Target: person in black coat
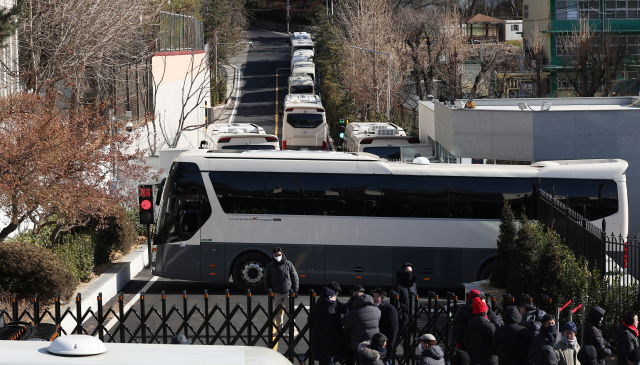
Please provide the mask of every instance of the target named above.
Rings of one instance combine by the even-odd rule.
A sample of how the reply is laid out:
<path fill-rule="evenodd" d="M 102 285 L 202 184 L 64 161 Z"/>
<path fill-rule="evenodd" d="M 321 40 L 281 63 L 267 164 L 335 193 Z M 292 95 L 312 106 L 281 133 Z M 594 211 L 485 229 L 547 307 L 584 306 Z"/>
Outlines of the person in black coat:
<path fill-rule="evenodd" d="M 531 332 L 531 338 L 538 334 L 539 331 L 542 326 L 542 319 L 547 312 L 537 308 L 533 303 L 528 303 L 521 308 L 522 321 L 521 324 Z"/>
<path fill-rule="evenodd" d="M 611 347 L 603 338 L 600 329 L 601 324 L 605 314 L 605 310 L 596 305 L 595 305 L 589 310 L 588 320 L 584 329 L 584 345 L 592 345 L 596 352 L 598 364 L 602 365 L 606 365 L 606 356 L 610 356 L 612 354 Z"/>
<path fill-rule="evenodd" d="M 476 289 L 471 289 L 468 294 L 466 304 L 461 306 L 457 312 L 454 321 L 454 338 L 456 342 L 456 347 L 462 350 L 466 350 L 465 345 L 465 331 L 470 320 L 474 318 L 472 303 L 477 296 L 479 298 L 486 304 L 484 296 Z M 490 308 L 487 311 L 487 317 L 490 322 L 494 324 L 496 328 L 501 326 L 501 321 Z"/>
<path fill-rule="evenodd" d="M 417 286 L 415 282 L 415 277 L 412 271 L 412 263 L 404 263 L 396 274 L 396 281 L 392 287 L 392 291 L 398 293 L 399 297 L 399 307 L 405 309 L 400 311 L 399 312 L 399 323 L 401 329 L 408 325 L 410 319 L 408 312 L 410 306 L 413 313 L 417 300 L 415 300 L 417 293 Z"/>
<path fill-rule="evenodd" d="M 541 348 L 536 357 L 535 365 L 556 365 L 558 361 L 555 353 L 552 347 L 548 345 L 541 346 Z"/>
<path fill-rule="evenodd" d="M 315 360 L 319 361 L 320 365 L 327 365 L 331 363 L 331 357 L 336 361 L 343 361 L 345 353 L 345 340 L 340 316 L 336 309 L 336 293 L 331 289 L 325 287 L 322 290 L 310 317 L 310 323 L 312 326 L 312 332 L 313 340 L 311 344 Z"/>
<path fill-rule="evenodd" d="M 577 355 L 577 358 L 581 365 L 599 365 L 598 356 L 595 348 L 591 345 L 586 345 L 581 348 Z"/>
<path fill-rule="evenodd" d="M 553 347 L 560 337 L 556 324 L 554 316 L 550 314 L 546 314 L 542 319 L 542 323 L 543 327 L 541 328 L 539 333 L 533 337 L 528 353 L 530 363 L 536 363 L 537 356 L 540 351 L 542 347 L 547 345 Z"/>
<path fill-rule="evenodd" d="M 622 317 L 623 321 L 614 334 L 617 345 L 617 365 L 627 365 L 626 355 L 640 346 L 638 339 L 638 317 L 636 311 L 630 310 L 625 312 Z"/>
<path fill-rule="evenodd" d="M 398 319 L 398 313 L 395 307 L 391 305 L 387 298 L 387 293 L 381 288 L 375 288 L 373 296 L 374 304 L 377 306 L 381 313 L 381 317 L 379 323 L 379 331 L 386 336 L 387 340 L 386 349 L 387 349 L 386 356 L 384 360 L 386 362 L 392 360 L 393 354 L 393 348 L 399 328 Z"/>
<path fill-rule="evenodd" d="M 478 297 L 473 301 L 473 313 L 475 317 L 469 321 L 465 334 L 465 345 L 470 358 L 470 364 L 479 365 L 498 365 L 498 360 L 497 354 L 493 342 L 493 338 L 495 333 L 496 327 L 487 317 L 488 306 Z"/>
<path fill-rule="evenodd" d="M 358 359 L 358 347 L 362 342 L 371 340 L 374 334 L 379 333 L 379 322 L 381 315 L 381 311 L 373 304 L 373 299 L 370 295 L 364 294 L 353 301 L 352 308 L 342 319 L 342 323 L 349 339 L 349 350 L 354 353 L 354 358 Z"/>
<path fill-rule="evenodd" d="M 419 365 L 445 365 L 445 356 L 444 352 L 441 347 L 437 345 L 437 341 L 435 337 L 431 334 L 423 334 L 419 339 L 419 348 L 421 352 L 420 358 Z"/>
<path fill-rule="evenodd" d="M 519 310 L 514 306 L 508 306 L 504 312 L 502 320 L 504 325 L 496 329 L 494 336 L 494 344 L 498 354 L 498 361 L 500 365 L 528 365 L 528 359 L 527 355 L 531 340 L 531 336 L 528 330 L 520 324 L 522 319 Z"/>

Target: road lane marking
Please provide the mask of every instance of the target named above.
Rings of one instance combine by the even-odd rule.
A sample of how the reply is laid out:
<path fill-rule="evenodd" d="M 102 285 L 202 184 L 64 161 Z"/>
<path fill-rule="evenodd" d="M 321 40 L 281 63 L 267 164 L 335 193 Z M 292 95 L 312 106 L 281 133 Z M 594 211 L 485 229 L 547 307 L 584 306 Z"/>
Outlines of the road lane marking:
<path fill-rule="evenodd" d="M 124 312 L 126 313 L 139 299 L 142 292 L 146 292 L 153 284 L 160 277 L 156 276 L 153 276 L 153 278 L 149 280 L 149 281 L 134 297 L 124 308 Z M 114 317 L 109 322 L 104 328 L 108 331 L 118 322 L 118 318 Z M 97 333 L 95 337 L 99 337 Z M 147 314 L 142 314 L 143 316 Z"/>

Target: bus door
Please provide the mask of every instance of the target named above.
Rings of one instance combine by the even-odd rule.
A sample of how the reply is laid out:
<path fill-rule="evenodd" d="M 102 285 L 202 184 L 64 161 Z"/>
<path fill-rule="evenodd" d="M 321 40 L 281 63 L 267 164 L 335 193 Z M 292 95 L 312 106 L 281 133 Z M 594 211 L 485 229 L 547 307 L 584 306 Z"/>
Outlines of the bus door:
<path fill-rule="evenodd" d="M 161 262 L 156 262 L 156 266 L 161 265 L 163 271 L 157 273 L 167 278 L 197 281 L 201 280 L 200 269 L 201 254 L 200 249 L 200 229 L 209 218 L 211 214 L 211 208 L 202 177 L 197 164 L 180 162 L 173 165 L 164 192 L 163 205 L 160 218 L 158 222 L 157 235 L 154 241 L 158 250 L 157 255 L 161 257 Z"/>

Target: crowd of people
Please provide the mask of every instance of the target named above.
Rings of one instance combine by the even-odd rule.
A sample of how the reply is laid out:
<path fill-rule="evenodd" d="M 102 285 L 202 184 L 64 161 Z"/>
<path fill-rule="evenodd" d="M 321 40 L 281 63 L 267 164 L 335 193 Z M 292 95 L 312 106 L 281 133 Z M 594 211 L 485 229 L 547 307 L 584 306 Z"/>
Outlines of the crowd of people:
<path fill-rule="evenodd" d="M 614 349 L 602 336 L 601 327 L 605 311 L 596 305 L 590 308 L 584 330 L 584 339 L 582 348 L 577 342 L 577 325 L 569 320 L 559 327 L 553 314 L 546 313 L 529 303 L 521 308 L 510 306 L 505 308 L 500 318 L 488 308 L 484 298 L 479 291 L 474 289 L 469 292 L 465 303 L 457 312 L 454 321 L 454 337 L 457 349 L 468 353 L 472 365 L 607 365 L 606 357 L 613 355 Z M 614 336 L 617 346 L 617 365 L 640 365 L 640 345 L 638 339 L 638 316 L 632 309 L 624 313 L 621 323 Z"/>
<path fill-rule="evenodd" d="M 484 297 L 477 289 L 469 290 L 464 304 L 460 306 L 454 318 L 453 335 L 456 346 L 450 365 L 607 365 L 606 357 L 617 353 L 617 365 L 640 365 L 640 344 L 638 338 L 638 315 L 632 310 L 625 312 L 615 336 L 616 350 L 602 337 L 601 326 L 606 311 L 596 305 L 590 308 L 584 330 L 582 347 L 577 342 L 577 325 L 572 322 L 564 322 L 560 328 L 553 315 L 535 307 L 533 303 L 528 303 L 522 307 L 511 306 L 505 307 L 501 318 L 487 306 Z M 312 338 L 311 345 L 314 357 L 322 365 L 339 363 L 343 365 L 390 365 L 393 361 L 394 348 L 401 330 L 407 326 L 410 320 L 409 314 L 404 310 L 398 311 L 390 302 L 384 289 L 376 288 L 371 295 L 365 293 L 364 287 L 357 285 L 351 289 L 348 301 L 343 303 L 337 298 L 342 290 L 339 284 L 334 281 L 322 289 L 310 316 Z M 288 311 L 290 291 L 297 292 L 299 283 L 298 276 L 293 264 L 287 260 L 280 247 L 274 247 L 271 263 L 265 269 L 264 288 L 273 292 L 274 306 L 280 305 Z M 392 290 L 398 293 L 399 307 L 416 308 L 417 289 L 412 264 L 404 263 L 398 271 Z M 446 365 L 445 355 L 435 336 L 428 333 L 414 339 L 420 351 L 419 365 Z M 401 347 L 406 350 L 413 348 L 412 339 L 405 335 Z M 284 312 L 280 311 L 276 316 L 276 325 L 282 330 Z M 190 343 L 187 339 L 176 336 L 171 343 Z"/>

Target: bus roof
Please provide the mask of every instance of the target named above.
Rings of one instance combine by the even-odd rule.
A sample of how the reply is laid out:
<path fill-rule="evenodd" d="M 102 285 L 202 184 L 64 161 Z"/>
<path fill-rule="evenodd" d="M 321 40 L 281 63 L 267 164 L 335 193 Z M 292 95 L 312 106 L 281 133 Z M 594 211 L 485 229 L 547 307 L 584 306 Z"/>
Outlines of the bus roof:
<path fill-rule="evenodd" d="M 253 171 L 316 173 L 390 174 L 407 175 L 459 176 L 512 177 L 604 179 L 625 180 L 624 174 L 628 166 L 626 161 L 618 159 L 569 160 L 536 162 L 530 165 L 482 165 L 435 163 L 427 165 L 386 161 L 373 154 L 358 152 L 298 151 L 249 151 L 242 153 L 225 153 L 221 151 L 199 149 L 182 153 L 173 161 L 180 162 L 195 162 L 204 170 Z"/>
<path fill-rule="evenodd" d="M 156 344 L 134 344 L 104 343 L 108 351 L 102 354 L 87 356 L 61 356 L 48 353 L 47 348 L 52 342 L 42 341 L 0 341 L 0 347 L 3 363 L 16 365 L 49 364 L 81 364 L 102 365 L 125 364 L 145 365 L 180 364 L 204 364 L 245 365 L 292 365 L 285 357 L 276 351 L 264 347 L 252 346 L 206 346 L 192 345 L 188 346 Z"/>

